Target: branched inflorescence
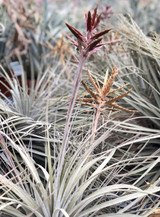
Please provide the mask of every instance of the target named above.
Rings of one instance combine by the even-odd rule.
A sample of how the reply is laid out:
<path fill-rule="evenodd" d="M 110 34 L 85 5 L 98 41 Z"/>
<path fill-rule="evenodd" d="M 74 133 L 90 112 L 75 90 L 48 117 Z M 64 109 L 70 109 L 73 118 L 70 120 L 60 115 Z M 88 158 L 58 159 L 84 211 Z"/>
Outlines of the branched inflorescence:
<path fill-rule="evenodd" d="M 111 90 L 111 88 L 113 84 L 118 71 L 114 65 L 113 70 L 108 80 L 107 79 L 107 74 L 104 80 L 103 87 L 101 88 L 97 78 L 96 81 L 94 80 L 89 71 L 88 70 L 88 75 L 91 82 L 96 92 L 96 93 L 92 91 L 87 84 L 83 81 L 82 82 L 83 85 L 87 92 L 89 93 L 90 97 L 91 98 L 77 98 L 77 100 L 83 102 L 82 105 L 86 105 L 100 110 L 101 112 L 105 110 L 115 110 L 119 111 L 121 110 L 127 112 L 136 112 L 136 111 L 128 109 L 118 105 L 116 102 L 117 101 L 121 99 L 131 92 L 132 88 L 131 88 L 127 91 L 117 96 L 112 98 L 113 97 L 107 98 L 110 94 L 111 94 L 120 90 L 126 87 L 129 84 L 126 84 L 122 86 L 119 88 Z"/>

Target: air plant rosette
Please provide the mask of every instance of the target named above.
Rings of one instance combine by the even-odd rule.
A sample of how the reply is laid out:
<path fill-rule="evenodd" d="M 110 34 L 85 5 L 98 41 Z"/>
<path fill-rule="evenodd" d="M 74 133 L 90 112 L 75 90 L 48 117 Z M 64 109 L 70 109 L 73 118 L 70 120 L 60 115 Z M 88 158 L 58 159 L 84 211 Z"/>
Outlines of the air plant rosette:
<path fill-rule="evenodd" d="M 0 67 L 0 98 L 1 98 L 8 104 L 12 103 L 10 104 L 14 105 L 13 100 L 13 91 L 17 89 L 19 93 L 23 94 L 24 92 L 25 96 L 29 96 L 31 93 L 31 89 L 36 87 L 36 79 L 30 78 L 32 79 L 28 78 L 27 77 L 21 65 L 18 61 L 10 62 L 8 70 L 6 70 L 2 67 Z"/>

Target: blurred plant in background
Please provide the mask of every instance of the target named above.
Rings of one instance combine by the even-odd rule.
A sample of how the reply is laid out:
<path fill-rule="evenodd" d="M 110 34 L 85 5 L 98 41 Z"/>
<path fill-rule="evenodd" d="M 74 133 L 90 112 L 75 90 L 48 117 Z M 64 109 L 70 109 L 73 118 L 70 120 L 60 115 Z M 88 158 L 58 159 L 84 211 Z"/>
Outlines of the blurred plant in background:
<path fill-rule="evenodd" d="M 26 54 L 28 50 L 28 47 L 31 42 L 29 39 L 27 39 L 24 33 L 23 29 L 30 29 L 34 31 L 35 31 L 33 15 L 34 15 L 35 11 L 39 11 L 38 10 L 37 8 L 34 9 L 33 7 L 35 6 L 32 1 L 25 3 L 26 2 L 20 0 L 15 2 L 14 2 L 10 0 L 5 0 L 7 1 L 1 1 L 1 6 L 6 10 L 7 14 L 11 20 L 14 26 L 15 30 L 15 31 L 12 38 L 8 41 L 6 45 L 11 53 L 9 55 L 11 56 L 15 54 L 20 55 Z"/>

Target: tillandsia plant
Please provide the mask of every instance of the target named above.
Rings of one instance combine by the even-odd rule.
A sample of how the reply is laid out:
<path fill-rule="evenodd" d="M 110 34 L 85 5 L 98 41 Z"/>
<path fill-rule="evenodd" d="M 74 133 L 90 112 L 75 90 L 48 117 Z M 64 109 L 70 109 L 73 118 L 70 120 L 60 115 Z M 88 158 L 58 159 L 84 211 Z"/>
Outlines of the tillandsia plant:
<path fill-rule="evenodd" d="M 102 41 L 102 36 L 110 31 L 112 29 L 107 29 L 100 32 L 96 32 L 96 29 L 99 23 L 101 18 L 101 13 L 99 16 L 97 13 L 97 6 L 96 6 L 92 15 L 90 11 L 85 15 L 85 17 L 86 35 L 84 35 L 74 27 L 67 23 L 66 24 L 69 29 L 75 37 L 76 37 L 77 41 L 74 40 L 68 36 L 68 37 L 78 49 L 79 51 L 79 61 L 78 66 L 74 80 L 74 87 L 73 92 L 71 97 L 68 111 L 66 121 L 64 132 L 63 140 L 60 157 L 59 159 L 59 165 L 63 165 L 64 164 L 60 164 L 60 162 L 64 160 L 64 155 L 68 139 L 69 133 L 69 125 L 74 106 L 79 88 L 81 79 L 82 71 L 82 69 L 86 60 L 90 55 L 94 53 L 104 45 L 107 44 L 112 44 L 117 42 L 118 40 L 104 42 L 100 42 Z M 61 172 L 62 168 L 63 167 L 59 168 L 59 175 Z"/>
<path fill-rule="evenodd" d="M 116 101 L 121 99 L 131 92 L 132 90 L 132 88 L 131 88 L 127 91 L 117 96 L 112 98 L 112 97 L 107 99 L 106 97 L 107 97 L 111 94 L 124 88 L 129 84 L 126 84 L 118 88 L 111 90 L 111 88 L 115 80 L 116 74 L 117 76 L 118 70 L 114 65 L 113 68 L 111 75 L 108 79 L 108 72 L 107 70 L 105 78 L 104 80 L 103 87 L 101 88 L 97 78 L 95 82 L 88 69 L 88 76 L 96 92 L 96 93 L 92 91 L 84 81 L 82 79 L 82 83 L 84 87 L 87 91 L 91 97 L 89 98 L 77 98 L 77 100 L 82 102 L 82 105 L 90 106 L 96 110 L 93 127 L 92 132 L 92 141 L 94 141 L 96 129 L 97 129 L 98 121 L 101 113 L 105 111 L 106 110 L 120 111 L 121 110 L 126 112 L 130 112 L 135 113 L 136 111 L 125 108 L 117 104 L 116 105 Z"/>
<path fill-rule="evenodd" d="M 112 44 L 117 42 L 118 40 L 109 41 L 105 42 L 101 42 L 102 40 L 102 36 L 110 31 L 112 29 L 107 29 L 100 32 L 96 32 L 96 27 L 97 27 L 99 23 L 101 18 L 101 13 L 99 16 L 97 13 L 97 8 L 96 6 L 92 15 L 90 11 L 85 16 L 86 36 L 82 34 L 82 33 L 72 26 L 70 24 L 66 23 L 67 26 L 74 36 L 76 37 L 77 41 L 74 40 L 68 36 L 67 36 L 79 50 L 79 61 L 77 70 L 74 81 L 74 88 L 70 102 L 69 108 L 68 110 L 65 128 L 64 137 L 64 144 L 67 140 L 68 134 L 68 129 L 70 120 L 75 102 L 76 98 L 78 92 L 81 79 L 82 69 L 87 57 L 94 53 L 104 45 L 107 44 Z"/>
<path fill-rule="evenodd" d="M 160 138 L 160 135 L 155 130 L 150 134 L 144 129 L 142 138 L 136 138 L 128 139 L 116 146 L 109 146 L 108 149 L 99 155 L 94 155 L 92 159 L 87 163 L 87 159 L 94 150 L 105 140 L 109 140 L 110 134 L 113 130 L 117 131 L 119 127 L 112 123 L 109 129 L 105 128 L 105 132 L 98 138 L 96 138 L 93 144 L 89 146 L 90 135 L 80 141 L 79 146 L 76 141 L 72 141 L 73 145 L 67 147 L 65 155 L 65 168 L 61 175 L 61 182 L 60 189 L 57 188 L 58 169 L 57 164 L 59 157 L 59 153 L 57 147 L 61 140 L 54 134 L 49 132 L 49 127 L 46 128 L 46 137 L 45 137 L 47 153 L 46 158 L 48 162 L 47 166 L 41 165 L 35 162 L 32 156 L 33 148 L 28 148 L 23 144 L 22 137 L 17 130 L 13 130 L 12 124 L 10 118 L 6 119 L 1 119 L 2 126 L 0 130 L 0 148 L 4 151 L 0 155 L 0 216 L 25 217 L 89 217 L 93 216 L 102 217 L 134 217 L 143 216 L 147 217 L 148 207 L 144 208 L 144 204 L 149 203 L 149 212 L 153 207 L 157 207 L 160 203 L 155 199 L 159 199 L 159 194 L 160 189 L 159 184 L 160 180 L 154 180 L 159 175 L 158 166 L 160 157 L 158 151 L 149 156 L 143 155 L 140 150 L 133 156 L 129 148 L 134 144 L 144 142 L 148 143 L 149 140 Z M 153 185 L 146 185 L 141 189 L 142 182 L 147 180 L 150 173 L 152 174 L 152 169 L 157 165 L 157 174 L 150 179 L 154 181 Z M 116 156 L 116 152 L 126 147 L 129 147 L 126 153 L 118 159 Z M 150 207 L 150 200 L 154 204 Z M 131 186 L 129 183 L 135 181 Z M 138 134 L 134 130 L 134 135 Z M 88 176 L 84 176 L 87 172 Z M 30 141 L 34 143 L 32 139 Z"/>
<path fill-rule="evenodd" d="M 83 67 L 85 62 L 90 55 L 94 53 L 103 46 L 103 45 L 112 43 L 112 44 L 118 40 L 114 41 L 102 42 L 102 36 L 110 31 L 112 29 L 107 29 L 100 32 L 96 32 L 96 28 L 100 21 L 101 17 L 102 16 L 97 14 L 97 8 L 96 6 L 92 15 L 90 11 L 85 15 L 85 17 L 86 35 L 84 35 L 74 27 L 67 23 L 66 24 L 69 29 L 75 37 L 76 37 L 77 41 L 74 40 L 68 36 L 68 37 L 79 50 L 79 61 L 78 66 L 74 80 L 74 85 L 73 92 L 71 97 L 65 125 L 65 126 L 62 145 L 58 162 L 58 172 L 57 176 L 58 176 L 57 182 L 57 186 L 58 190 L 56 191 L 59 191 L 61 183 L 61 176 L 63 169 L 64 165 L 63 164 L 65 157 L 66 146 L 67 146 L 70 129 L 70 121 L 72 114 L 73 110 L 80 84 L 82 72 Z"/>

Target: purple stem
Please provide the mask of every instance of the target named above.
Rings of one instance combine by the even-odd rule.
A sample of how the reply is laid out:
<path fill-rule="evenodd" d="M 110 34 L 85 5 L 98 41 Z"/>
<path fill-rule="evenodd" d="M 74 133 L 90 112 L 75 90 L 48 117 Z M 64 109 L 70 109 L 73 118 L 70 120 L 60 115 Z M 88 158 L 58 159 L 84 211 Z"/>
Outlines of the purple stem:
<path fill-rule="evenodd" d="M 73 111 L 73 110 L 77 96 L 78 91 L 79 89 L 81 78 L 82 73 L 82 69 L 87 58 L 86 54 L 85 56 L 82 50 L 79 58 L 79 62 L 75 77 L 74 82 L 74 87 L 70 101 L 69 108 L 67 114 L 66 122 L 64 132 L 62 146 L 60 151 L 59 162 L 58 160 L 57 177 L 57 195 L 58 197 L 58 193 L 60 186 L 61 181 L 60 180 L 63 167 L 65 156 L 66 147 L 68 142 L 68 139 L 70 131 L 70 122 Z"/>
<path fill-rule="evenodd" d="M 74 81 L 74 87 L 73 92 L 71 97 L 68 111 L 66 121 L 64 133 L 63 140 L 63 144 L 66 144 L 67 140 L 68 142 L 69 129 L 69 125 L 73 110 L 79 88 L 81 79 L 82 69 L 84 64 L 87 57 L 83 55 L 83 52 L 80 56 L 80 58 L 76 74 Z"/>

